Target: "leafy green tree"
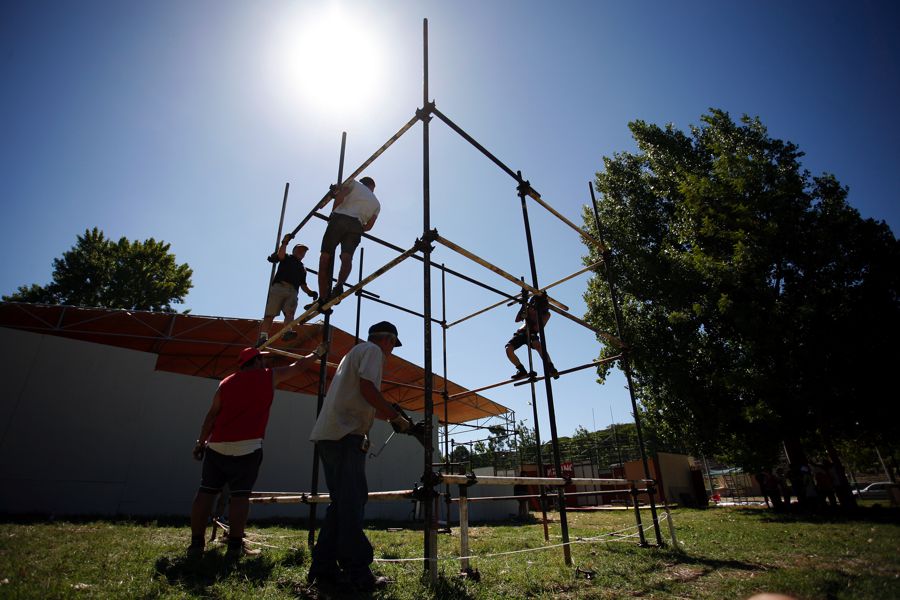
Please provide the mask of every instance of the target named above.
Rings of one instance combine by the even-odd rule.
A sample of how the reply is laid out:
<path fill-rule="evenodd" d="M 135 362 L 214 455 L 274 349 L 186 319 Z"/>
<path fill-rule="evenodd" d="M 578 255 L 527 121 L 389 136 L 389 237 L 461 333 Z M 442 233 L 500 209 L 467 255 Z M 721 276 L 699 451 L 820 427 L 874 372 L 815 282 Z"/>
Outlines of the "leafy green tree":
<path fill-rule="evenodd" d="M 900 247 L 886 223 L 862 218 L 847 202 L 847 190 L 831 175 L 813 177 L 800 167 L 801 152 L 794 144 L 771 138 L 758 118 L 743 117 L 738 124 L 721 110 L 711 110 L 690 133 L 637 121 L 629 125 L 639 151 L 606 158 L 596 181 L 601 232 L 589 207 L 585 211 L 585 226 L 608 243 L 612 278 L 618 291 L 635 381 L 647 424 L 665 442 L 691 440 L 697 450 L 726 457 L 750 469 L 773 464 L 784 443 L 792 461 L 805 462 L 804 448 L 817 444 L 833 454 L 835 438 L 896 444 L 898 429 L 897 402 L 883 397 L 893 366 L 898 363 L 900 324 Z M 588 322 L 606 331 L 616 331 L 613 307 L 602 269 L 587 285 Z M 589 247 L 588 263 L 599 259 L 598 251 Z M 619 349 L 605 348 L 603 356 L 615 355 Z M 602 379 L 609 367 L 598 370 Z"/>
<path fill-rule="evenodd" d="M 53 281 L 47 285 L 20 286 L 15 293 L 3 297 L 3 301 L 10 301 L 154 311 L 172 311 L 172 303 L 182 303 L 191 287 L 192 269 L 186 264 L 177 264 L 169 244 L 150 238 L 144 241 L 130 241 L 123 237 L 117 242 L 107 239 L 97 227 L 77 237 L 75 246 L 53 261 Z"/>

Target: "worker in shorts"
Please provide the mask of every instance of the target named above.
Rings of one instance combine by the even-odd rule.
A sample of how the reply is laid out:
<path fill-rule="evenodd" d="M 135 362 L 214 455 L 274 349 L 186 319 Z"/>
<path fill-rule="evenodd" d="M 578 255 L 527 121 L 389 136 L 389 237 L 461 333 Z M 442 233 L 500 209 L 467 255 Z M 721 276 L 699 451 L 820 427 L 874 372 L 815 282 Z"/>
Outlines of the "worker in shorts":
<path fill-rule="evenodd" d="M 542 351 L 540 335 L 541 326 L 546 324 L 550 317 L 549 303 L 546 296 L 532 296 L 526 306 L 521 307 L 515 319 L 516 322 L 523 322 L 505 346 L 506 354 L 511 363 L 516 367 L 516 371 L 510 378 L 516 380 L 536 376 L 535 372 L 527 372 L 515 353 L 516 349 L 527 344 L 530 338 L 530 347 L 536 350 L 539 356 Z M 548 355 L 548 375 L 558 379 L 558 373 Z"/>
<path fill-rule="evenodd" d="M 302 262 L 309 248 L 302 244 L 296 244 L 288 255 L 287 246 L 293 238 L 293 234 L 286 234 L 283 239 L 277 251 L 268 257 L 268 261 L 279 264 L 269 290 L 264 317 L 259 338 L 257 342 L 257 348 L 267 341 L 270 334 L 273 320 L 279 313 L 283 313 L 287 324 L 293 321 L 298 302 L 298 295 L 300 288 L 314 300 L 319 296 L 307 286 L 307 270 Z M 289 330 L 282 335 L 283 341 L 291 341 L 298 335 L 293 330 Z"/>
<path fill-rule="evenodd" d="M 352 267 L 352 258 L 356 248 L 360 243 L 362 234 L 372 229 L 380 212 L 380 203 L 374 194 L 375 182 L 371 177 L 363 177 L 359 181 L 351 180 L 342 185 L 334 194 L 334 204 L 327 228 L 322 240 L 318 274 L 319 292 L 319 303 L 323 303 L 341 294 Z M 334 253 L 340 245 L 340 266 L 336 284 L 332 290 L 333 264 Z M 308 309 L 316 305 L 315 301 L 304 308 Z"/>

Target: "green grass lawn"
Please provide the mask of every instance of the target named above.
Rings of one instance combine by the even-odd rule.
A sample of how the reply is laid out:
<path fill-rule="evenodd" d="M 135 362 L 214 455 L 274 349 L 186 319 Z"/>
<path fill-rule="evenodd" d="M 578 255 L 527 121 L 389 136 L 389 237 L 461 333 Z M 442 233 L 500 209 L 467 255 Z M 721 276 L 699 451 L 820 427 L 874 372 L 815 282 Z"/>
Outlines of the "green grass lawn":
<path fill-rule="evenodd" d="M 551 540 L 545 543 L 540 523 L 472 526 L 470 550 L 481 581 L 459 578 L 459 530 L 438 536 L 441 578 L 434 589 L 422 583 L 422 562 L 377 562 L 374 569 L 396 581 L 374 597 L 406 599 L 431 598 L 472 599 L 503 598 L 743 598 L 761 591 L 776 591 L 800 598 L 900 599 L 900 511 L 867 506 L 853 515 L 783 515 L 759 508 L 736 507 L 701 510 L 680 509 L 672 512 L 680 548 L 639 548 L 634 538 L 604 535 L 633 526 L 633 514 L 628 511 L 568 513 L 574 566 L 565 566 L 561 547 L 544 548 L 560 542 L 558 521 L 550 524 Z M 0 525 L 0 598 L 219 598 L 224 599 L 327 598 L 335 594 L 312 594 L 304 585 L 309 563 L 306 531 L 299 527 L 270 526 L 251 522 L 249 532 L 263 549 L 262 555 L 227 564 L 222 547 L 212 547 L 201 560 L 188 561 L 183 554 L 190 534 L 186 524 L 91 521 L 18 521 L 7 518 Z M 415 558 L 422 556 L 422 532 L 396 523 L 376 523 L 367 532 L 379 559 Z M 669 539 L 666 523 L 661 524 L 665 539 Z M 534 551 L 503 554 L 528 548 Z"/>

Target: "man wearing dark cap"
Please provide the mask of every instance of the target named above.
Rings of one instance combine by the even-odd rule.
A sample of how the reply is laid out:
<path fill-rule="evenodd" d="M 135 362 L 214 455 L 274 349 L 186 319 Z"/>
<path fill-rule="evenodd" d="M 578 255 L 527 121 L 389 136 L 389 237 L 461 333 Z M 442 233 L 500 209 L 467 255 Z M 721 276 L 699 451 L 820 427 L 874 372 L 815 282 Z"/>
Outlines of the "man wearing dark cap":
<path fill-rule="evenodd" d="M 386 400 L 380 391 L 384 363 L 395 347 L 401 346 L 396 327 L 385 320 L 370 327 L 367 341 L 359 343 L 344 356 L 339 365 L 310 438 L 317 446 L 331 500 L 313 552 L 308 579 L 310 583 L 343 583 L 361 591 L 370 591 L 387 583 L 384 577 L 375 577 L 370 568 L 373 558 L 373 549 L 363 531 L 364 510 L 368 491 L 365 468 L 368 445 L 368 433 L 376 417 L 390 422 L 396 431 L 408 432 L 413 424 Z"/>
<path fill-rule="evenodd" d="M 270 368 L 267 363 L 268 354 L 253 348 L 244 348 L 238 356 L 238 371 L 220 382 L 193 449 L 193 458 L 203 461 L 201 483 L 193 503 L 191 517 L 192 538 L 188 551 L 188 556 L 198 556 L 203 552 L 205 533 L 215 497 L 227 483 L 230 490 L 228 556 L 233 559 L 243 554 L 257 554 L 243 545 L 244 530 L 249 512 L 249 498 L 263 457 L 262 444 L 276 387 L 314 365 L 317 357 L 324 355 L 326 347 L 320 346 L 314 351 L 286 367 Z"/>
<path fill-rule="evenodd" d="M 334 203 L 327 228 L 322 240 L 318 277 L 320 302 L 324 302 L 331 297 L 340 295 L 351 270 L 353 253 L 361 240 L 362 233 L 372 229 L 380 212 L 380 203 L 374 194 L 375 182 L 371 177 L 363 177 L 359 181 L 351 180 L 342 185 L 334 195 Z M 340 245 L 340 267 L 336 285 L 332 291 L 331 285 L 333 270 L 333 258 L 338 245 Z M 310 308 L 314 303 L 305 307 Z"/>
<path fill-rule="evenodd" d="M 318 297 L 317 293 L 311 290 L 307 284 L 307 270 L 302 262 L 309 248 L 302 244 L 296 244 L 288 256 L 286 247 L 293 238 L 293 234 L 286 234 L 283 239 L 277 251 L 268 257 L 268 261 L 279 264 L 268 293 L 264 317 L 257 346 L 261 345 L 268 339 L 274 317 L 280 313 L 284 314 L 285 324 L 293 321 L 298 302 L 298 295 L 300 288 L 314 300 Z M 289 330 L 281 337 L 285 341 L 290 341 L 296 337 L 296 332 Z"/>

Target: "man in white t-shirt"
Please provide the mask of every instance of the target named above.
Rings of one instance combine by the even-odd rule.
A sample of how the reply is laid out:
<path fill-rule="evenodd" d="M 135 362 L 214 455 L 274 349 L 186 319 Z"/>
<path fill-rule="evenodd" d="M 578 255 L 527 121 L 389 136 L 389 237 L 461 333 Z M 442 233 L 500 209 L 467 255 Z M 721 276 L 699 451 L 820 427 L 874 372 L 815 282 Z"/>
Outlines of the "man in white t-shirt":
<path fill-rule="evenodd" d="M 340 187 L 335 195 L 333 208 L 326 231 L 322 240 L 318 277 L 319 281 L 319 301 L 323 303 L 329 299 L 342 293 L 344 284 L 351 271 L 353 254 L 361 239 L 362 233 L 372 229 L 380 212 L 380 203 L 374 194 L 375 182 L 371 177 L 363 177 L 359 181 L 351 180 Z M 340 267 L 336 284 L 333 291 L 331 287 L 334 253 L 340 244 Z"/>
<path fill-rule="evenodd" d="M 364 512 L 368 491 L 365 468 L 368 445 L 368 433 L 376 417 L 390 422 L 396 431 L 407 432 L 413 424 L 386 400 L 380 392 L 384 360 L 390 356 L 395 347 L 401 346 L 396 327 L 386 320 L 369 327 L 368 341 L 357 344 L 341 361 L 325 398 L 321 412 L 309 437 L 317 446 L 330 496 L 330 503 L 313 552 L 308 581 L 313 584 L 345 584 L 361 591 L 370 591 L 387 583 L 384 577 L 375 577 L 370 568 L 374 550 L 363 532 Z"/>

